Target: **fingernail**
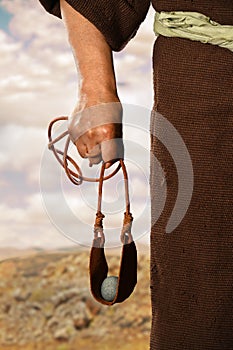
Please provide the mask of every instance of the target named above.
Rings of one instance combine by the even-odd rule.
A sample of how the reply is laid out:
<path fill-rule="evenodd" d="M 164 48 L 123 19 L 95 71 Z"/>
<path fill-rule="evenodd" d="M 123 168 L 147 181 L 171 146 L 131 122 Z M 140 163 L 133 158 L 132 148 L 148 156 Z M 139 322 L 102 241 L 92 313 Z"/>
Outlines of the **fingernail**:
<path fill-rule="evenodd" d="M 111 163 L 106 163 L 105 166 L 106 169 L 110 167 L 111 165 Z"/>

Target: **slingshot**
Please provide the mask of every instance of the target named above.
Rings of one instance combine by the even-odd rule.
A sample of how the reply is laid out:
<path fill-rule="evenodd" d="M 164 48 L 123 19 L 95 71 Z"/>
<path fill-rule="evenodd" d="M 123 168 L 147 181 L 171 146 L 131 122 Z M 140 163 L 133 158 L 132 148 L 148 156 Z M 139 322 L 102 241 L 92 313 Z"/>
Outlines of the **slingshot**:
<path fill-rule="evenodd" d="M 52 131 L 53 127 L 56 122 L 68 120 L 68 117 L 60 117 L 51 121 L 48 128 L 48 138 L 49 140 L 48 147 L 53 153 L 57 160 L 63 168 L 70 181 L 75 185 L 81 185 L 83 181 L 94 182 L 99 182 L 98 195 L 98 204 L 94 228 L 94 237 L 90 254 L 89 270 L 90 274 L 90 285 L 92 294 L 97 301 L 105 305 L 111 305 L 122 302 L 131 295 L 137 282 L 137 250 L 131 232 L 133 218 L 130 212 L 130 204 L 128 184 L 128 177 L 126 168 L 123 159 L 119 159 L 119 163 L 117 167 L 113 172 L 106 176 L 105 175 L 105 164 L 103 161 L 101 168 L 99 178 L 93 178 L 85 177 L 75 160 L 68 155 L 68 151 L 71 139 L 68 130 L 64 132 L 53 140 L 52 137 Z M 101 288 L 103 281 L 107 278 L 108 270 L 108 265 L 106 260 L 104 248 L 105 238 L 103 227 L 103 223 L 104 215 L 101 210 L 102 200 L 102 195 L 103 183 L 114 176 L 122 168 L 125 186 L 125 199 L 126 211 L 125 209 L 123 224 L 120 236 L 122 247 L 121 260 L 119 274 L 115 296 L 110 302 L 104 299 L 101 293 Z M 55 146 L 56 143 L 65 137 L 67 137 L 65 144 L 64 151 L 59 150 Z M 73 165 L 75 171 L 69 168 L 69 163 Z"/>

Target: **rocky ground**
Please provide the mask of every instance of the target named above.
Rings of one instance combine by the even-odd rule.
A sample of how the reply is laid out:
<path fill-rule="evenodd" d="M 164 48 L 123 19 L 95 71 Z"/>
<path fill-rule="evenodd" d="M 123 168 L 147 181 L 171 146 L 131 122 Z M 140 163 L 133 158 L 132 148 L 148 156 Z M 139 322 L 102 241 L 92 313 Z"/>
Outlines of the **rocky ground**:
<path fill-rule="evenodd" d="M 139 350 L 149 349 L 150 315 L 149 272 L 149 258 L 147 254 L 139 254 L 138 261 L 138 283 L 134 292 L 126 302 L 109 307 L 96 303 L 89 291 L 89 277 L 88 272 L 89 252 L 83 251 L 51 253 L 37 253 L 25 258 L 11 258 L 0 263 L 0 350 L 22 349 L 27 350 L 35 349 L 58 350 L 100 350 L 117 349 L 128 350 L 132 349 Z M 120 259 L 120 251 L 116 254 L 109 251 L 107 256 L 110 269 L 110 275 L 118 275 L 118 271 Z"/>

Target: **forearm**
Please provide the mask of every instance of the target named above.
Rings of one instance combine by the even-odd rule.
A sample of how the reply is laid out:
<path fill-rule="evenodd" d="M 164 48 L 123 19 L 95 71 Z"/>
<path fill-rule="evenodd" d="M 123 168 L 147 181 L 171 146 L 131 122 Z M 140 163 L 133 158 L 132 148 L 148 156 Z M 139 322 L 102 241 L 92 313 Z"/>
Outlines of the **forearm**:
<path fill-rule="evenodd" d="M 88 100 L 87 102 L 88 106 L 98 103 L 109 101 L 107 100 L 117 101 L 117 94 L 115 77 L 112 56 L 112 52 L 104 37 L 95 26 L 75 10 L 64 0 L 60 0 L 61 5 L 62 17 L 66 27 L 70 44 L 72 48 L 78 72 L 81 77 L 80 93 L 86 96 Z"/>

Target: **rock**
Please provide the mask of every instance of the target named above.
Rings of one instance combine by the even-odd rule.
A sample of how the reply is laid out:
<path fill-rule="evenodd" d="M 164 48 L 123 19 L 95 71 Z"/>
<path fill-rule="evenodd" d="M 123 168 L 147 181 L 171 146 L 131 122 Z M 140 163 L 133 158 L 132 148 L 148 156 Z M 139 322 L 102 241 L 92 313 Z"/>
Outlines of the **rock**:
<path fill-rule="evenodd" d="M 117 290 L 118 281 L 118 277 L 116 276 L 107 276 L 102 283 L 101 288 L 101 294 L 104 300 L 105 299 L 107 301 L 113 301 L 113 300 L 115 297 Z"/>
<path fill-rule="evenodd" d="M 11 306 L 11 304 L 7 302 L 5 304 L 4 302 L 1 306 L 2 311 L 1 309 L 1 311 L 7 314 L 10 310 Z"/>
<path fill-rule="evenodd" d="M 42 305 L 41 304 L 37 302 L 33 302 L 33 303 L 28 302 L 27 301 L 26 306 L 35 310 L 41 310 L 42 309 Z"/>
<path fill-rule="evenodd" d="M 39 284 L 39 286 L 43 288 L 47 286 L 49 281 L 48 280 L 47 278 L 42 278 Z"/>
<path fill-rule="evenodd" d="M 40 329 L 36 329 L 34 332 L 34 336 L 36 337 L 40 337 L 43 333 L 42 329 L 38 328 Z"/>
<path fill-rule="evenodd" d="M 50 328 L 55 328 L 58 324 L 59 326 L 59 319 L 55 318 L 57 317 L 52 317 L 47 323 L 47 327 Z"/>
<path fill-rule="evenodd" d="M 5 335 L 5 340 L 4 338 L 5 343 L 9 343 L 7 344 L 14 343 L 15 342 L 14 335 L 10 333 L 9 333 Z"/>
<path fill-rule="evenodd" d="M 62 259 L 61 261 L 63 265 L 68 266 L 68 265 L 73 263 L 74 257 L 73 255 L 68 255 L 68 256 Z"/>
<path fill-rule="evenodd" d="M 7 278 L 14 278 L 15 275 L 17 275 L 17 269 L 16 264 L 12 261 L 8 260 L 0 263 L 0 278 L 1 280 L 5 280 Z"/>
<path fill-rule="evenodd" d="M 74 265 L 69 265 L 66 269 L 67 272 L 71 274 L 74 274 L 76 271 L 77 267 L 73 266 Z"/>
<path fill-rule="evenodd" d="M 82 316 L 83 315 L 75 315 L 73 318 L 73 323 L 76 329 L 80 330 L 84 328 L 87 328 L 88 327 L 90 323 L 90 319 L 87 318 Z"/>
<path fill-rule="evenodd" d="M 57 340 L 61 340 L 65 341 L 69 340 L 70 336 L 70 335 L 66 328 L 64 328 L 57 330 L 54 334 L 54 338 Z"/>
<path fill-rule="evenodd" d="M 25 346 L 27 343 L 28 342 L 24 339 L 19 339 L 18 344 L 20 346 Z"/>
<path fill-rule="evenodd" d="M 62 275 L 66 273 L 68 270 L 67 266 L 63 265 L 58 265 L 55 272 L 56 276 L 57 277 Z"/>
<path fill-rule="evenodd" d="M 68 341 L 72 336 L 75 332 L 75 331 L 72 325 L 68 322 L 65 326 L 59 329 L 57 329 L 54 333 L 54 339 L 62 341 Z"/>
<path fill-rule="evenodd" d="M 101 310 L 102 306 L 101 304 L 97 302 L 92 298 L 88 298 L 85 300 L 86 304 L 86 305 L 89 310 L 93 316 L 95 316 L 99 314 Z"/>
<path fill-rule="evenodd" d="M 65 303 L 71 299 L 72 298 L 80 294 L 80 290 L 77 288 L 71 288 L 73 289 L 66 290 L 61 292 L 52 298 L 52 301 L 55 306 L 56 307 L 63 303 Z"/>
<path fill-rule="evenodd" d="M 21 289 L 22 288 L 18 288 L 14 291 L 13 296 L 16 299 L 14 300 L 21 301 L 25 301 L 30 297 L 31 293 L 30 291 Z"/>
<path fill-rule="evenodd" d="M 74 262 L 75 265 L 80 265 L 81 264 L 83 260 L 83 256 L 81 254 L 77 256 L 76 256 L 73 262 Z"/>
<path fill-rule="evenodd" d="M 55 312 L 56 317 L 62 320 L 62 319 L 69 318 L 69 320 L 72 316 L 72 314 L 73 304 L 71 302 L 67 302 L 67 303 L 60 304 L 56 309 Z"/>
<path fill-rule="evenodd" d="M 44 277 L 48 277 L 47 278 L 51 276 L 55 273 L 56 267 L 57 266 L 53 263 L 51 263 L 42 271 L 41 275 Z"/>
<path fill-rule="evenodd" d="M 80 302 L 76 304 L 75 308 L 73 311 L 73 323 L 76 329 L 80 330 L 88 327 L 93 317 L 89 310 L 84 302 L 80 301 Z"/>
<path fill-rule="evenodd" d="M 50 302 L 46 302 L 43 304 L 42 311 L 43 313 L 46 318 L 47 319 L 51 318 L 53 316 L 54 310 L 54 305 Z"/>

